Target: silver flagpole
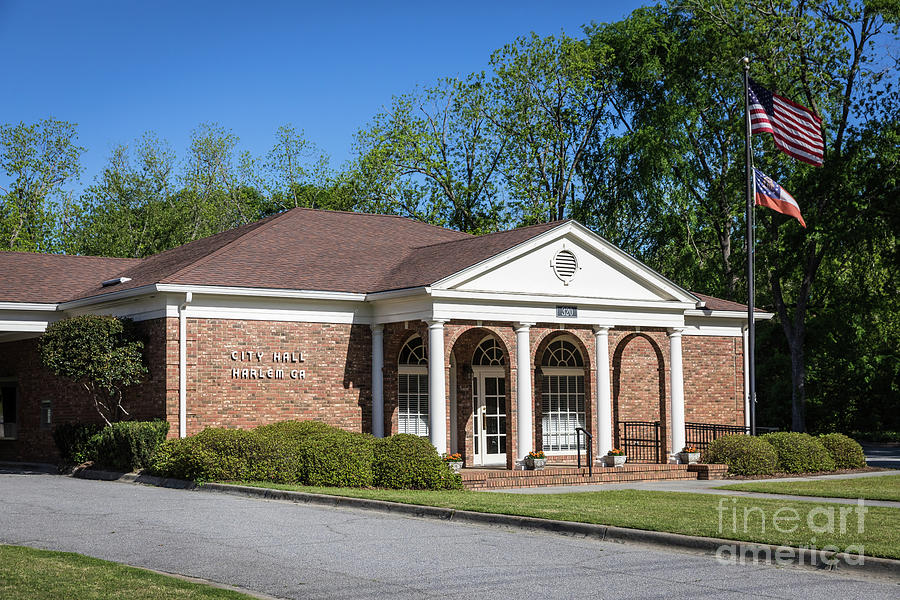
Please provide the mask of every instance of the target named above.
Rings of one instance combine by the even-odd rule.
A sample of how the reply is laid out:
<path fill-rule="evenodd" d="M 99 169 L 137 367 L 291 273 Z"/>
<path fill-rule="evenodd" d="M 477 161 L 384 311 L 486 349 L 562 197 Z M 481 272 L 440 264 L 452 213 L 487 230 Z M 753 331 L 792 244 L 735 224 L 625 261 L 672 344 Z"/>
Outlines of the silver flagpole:
<path fill-rule="evenodd" d="M 755 322 L 754 318 L 755 290 L 754 264 L 755 258 L 755 217 L 754 213 L 752 152 L 751 139 L 751 121 L 749 109 L 749 57 L 743 57 L 744 71 L 745 130 L 746 164 L 746 210 L 747 244 L 748 309 L 748 379 L 749 387 L 748 394 L 750 435 L 756 435 L 756 391 L 755 368 Z"/>

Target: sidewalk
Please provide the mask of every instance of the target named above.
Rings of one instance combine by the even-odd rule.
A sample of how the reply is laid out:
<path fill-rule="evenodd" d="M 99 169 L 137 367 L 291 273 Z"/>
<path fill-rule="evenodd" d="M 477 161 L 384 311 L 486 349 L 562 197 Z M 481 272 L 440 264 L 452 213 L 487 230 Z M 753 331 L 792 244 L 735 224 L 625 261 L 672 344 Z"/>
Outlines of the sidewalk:
<path fill-rule="evenodd" d="M 805 477 L 752 480 L 675 480 L 617 483 L 590 485 L 490 490 L 490 492 L 497 492 L 521 494 L 547 494 L 570 493 L 630 489 L 641 490 L 707 494 L 795 500 L 845 504 L 855 504 L 857 499 L 801 496 L 713 489 L 720 486 L 758 481 L 770 482 L 793 481 L 810 481 L 834 479 L 849 479 L 863 477 L 897 475 L 897 471 L 882 471 L 880 472 L 842 474 Z M 900 502 L 873 500 L 866 500 L 866 505 L 900 508 Z"/>

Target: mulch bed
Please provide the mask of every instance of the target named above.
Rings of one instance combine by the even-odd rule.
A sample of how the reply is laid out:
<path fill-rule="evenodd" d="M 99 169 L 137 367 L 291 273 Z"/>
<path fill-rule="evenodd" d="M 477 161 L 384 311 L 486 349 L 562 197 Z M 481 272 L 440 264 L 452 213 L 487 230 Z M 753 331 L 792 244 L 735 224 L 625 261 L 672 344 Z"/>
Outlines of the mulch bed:
<path fill-rule="evenodd" d="M 728 475 L 725 479 L 734 480 L 755 480 L 766 479 L 789 478 L 796 478 L 823 475 L 849 474 L 888 471 L 888 469 L 873 467 L 866 467 L 855 469 L 846 469 L 831 471 L 825 471 L 801 473 L 776 473 L 769 475 L 754 475 L 750 476 L 740 475 Z M 896 474 L 900 474 L 899 470 Z"/>

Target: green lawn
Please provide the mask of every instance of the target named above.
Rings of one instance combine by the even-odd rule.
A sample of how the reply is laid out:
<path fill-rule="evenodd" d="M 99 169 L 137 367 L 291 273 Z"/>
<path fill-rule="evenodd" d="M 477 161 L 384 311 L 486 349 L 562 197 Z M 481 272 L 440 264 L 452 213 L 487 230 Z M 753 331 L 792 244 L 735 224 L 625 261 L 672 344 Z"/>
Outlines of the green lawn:
<path fill-rule="evenodd" d="M 845 479 L 834 479 L 830 480 L 769 482 L 763 481 L 722 486 L 719 489 L 820 497 L 850 498 L 861 498 L 869 500 L 877 500 L 900 501 L 900 475 L 891 475 Z"/>
<path fill-rule="evenodd" d="M 342 496 L 348 496 L 483 512 L 582 522 L 791 546 L 835 546 L 844 550 L 850 545 L 862 545 L 866 555 L 900 558 L 900 509 L 869 506 L 860 531 L 856 512 L 845 516 L 846 530 L 840 531 L 840 505 L 811 502 L 684 493 L 629 490 L 532 495 L 463 491 L 428 491 L 309 487 L 250 482 L 243 485 Z M 814 531 L 808 524 L 809 512 L 819 508 L 813 514 L 815 528 L 827 527 L 828 512 L 834 514 L 835 526 L 833 531 Z M 780 508 L 784 510 L 779 514 L 781 531 L 776 530 L 772 519 Z M 784 519 L 794 514 L 799 518 L 796 523 Z M 745 528 L 745 509 L 753 509 L 747 515 Z"/>
<path fill-rule="evenodd" d="M 145 570 L 126 566 L 73 553 L 55 552 L 16 546 L 0 545 L 0 597 L 4 600 L 48 600 L 52 599 L 105 600 L 111 599 L 132 600 L 250 600 L 251 596 L 162 575 Z"/>

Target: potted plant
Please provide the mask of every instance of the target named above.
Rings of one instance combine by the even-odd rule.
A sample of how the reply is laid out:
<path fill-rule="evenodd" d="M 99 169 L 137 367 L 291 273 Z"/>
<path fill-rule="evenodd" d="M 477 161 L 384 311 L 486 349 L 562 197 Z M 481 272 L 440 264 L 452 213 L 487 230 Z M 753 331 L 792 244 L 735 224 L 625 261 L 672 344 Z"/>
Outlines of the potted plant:
<path fill-rule="evenodd" d="M 463 458 L 461 453 L 457 453 L 449 454 L 445 453 L 442 455 L 442 459 L 448 466 L 452 471 L 458 473 L 463 465 Z"/>
<path fill-rule="evenodd" d="M 683 448 L 681 452 L 679 452 L 679 459 L 682 464 L 693 464 L 699 462 L 700 458 L 700 453 L 698 449 L 694 446 L 688 445 Z"/>
<path fill-rule="evenodd" d="M 531 451 L 525 458 L 525 464 L 528 470 L 544 470 L 546 463 L 546 454 L 541 450 L 537 450 L 535 451 Z"/>
<path fill-rule="evenodd" d="M 625 464 L 627 457 L 624 450 L 619 448 L 614 448 L 607 453 L 607 454 L 604 458 L 605 465 L 609 467 L 621 467 Z"/>

